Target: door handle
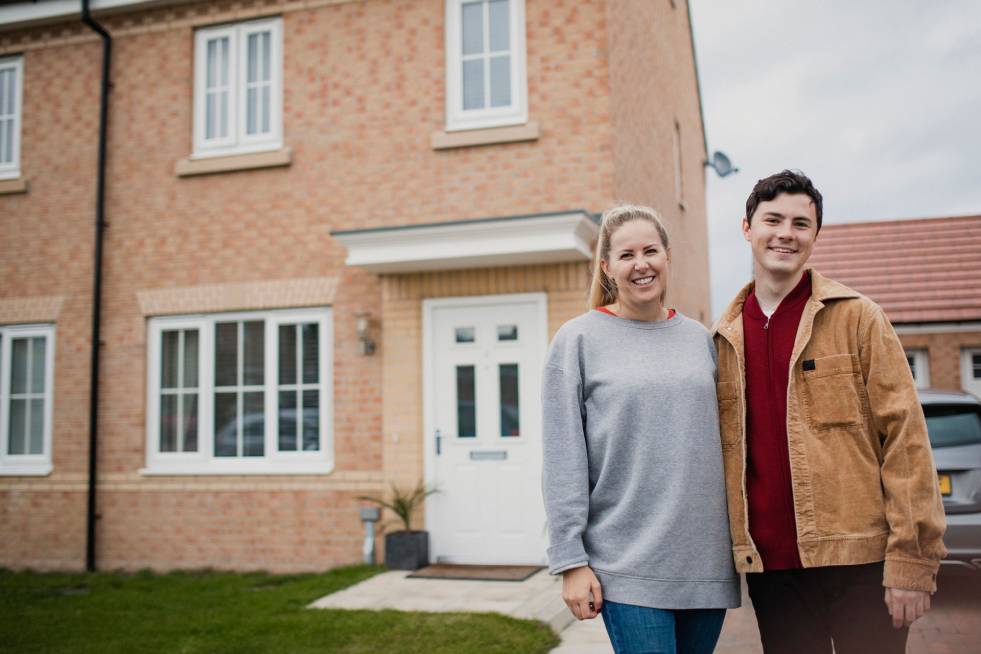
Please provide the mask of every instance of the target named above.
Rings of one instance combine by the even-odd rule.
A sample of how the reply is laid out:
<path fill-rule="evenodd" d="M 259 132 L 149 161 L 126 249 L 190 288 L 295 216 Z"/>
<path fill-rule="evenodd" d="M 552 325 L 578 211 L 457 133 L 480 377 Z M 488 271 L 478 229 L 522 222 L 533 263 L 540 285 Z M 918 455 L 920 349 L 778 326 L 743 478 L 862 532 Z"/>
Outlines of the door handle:
<path fill-rule="evenodd" d="M 435 432 L 435 444 L 436 456 L 441 456 L 441 441 L 442 439 L 441 432 L 438 428 Z"/>

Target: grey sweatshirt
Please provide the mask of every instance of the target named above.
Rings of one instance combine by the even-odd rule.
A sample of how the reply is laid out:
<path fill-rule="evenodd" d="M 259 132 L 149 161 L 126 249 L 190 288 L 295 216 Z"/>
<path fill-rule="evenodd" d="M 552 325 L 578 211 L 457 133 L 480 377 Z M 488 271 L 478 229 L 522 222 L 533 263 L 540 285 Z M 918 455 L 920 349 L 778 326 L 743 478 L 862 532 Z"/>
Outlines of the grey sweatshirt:
<path fill-rule="evenodd" d="M 616 602 L 666 609 L 739 607 L 739 583 L 732 562 L 716 397 L 716 351 L 705 327 L 679 313 L 669 320 L 654 322 L 632 321 L 592 310 L 562 325 L 550 346 L 543 377 L 543 488 L 549 535 L 549 568 L 552 575 L 588 563 L 602 584 L 603 597 Z"/>

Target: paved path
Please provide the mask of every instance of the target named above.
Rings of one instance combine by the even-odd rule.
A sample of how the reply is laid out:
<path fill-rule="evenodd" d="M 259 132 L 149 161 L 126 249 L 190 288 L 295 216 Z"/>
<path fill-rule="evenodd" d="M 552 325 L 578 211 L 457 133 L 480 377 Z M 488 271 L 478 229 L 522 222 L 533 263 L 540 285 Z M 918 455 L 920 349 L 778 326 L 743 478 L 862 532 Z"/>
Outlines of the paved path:
<path fill-rule="evenodd" d="M 376 576 L 361 583 L 315 601 L 311 608 L 380 609 L 388 608 L 408 611 L 497 612 L 519 618 L 541 620 L 560 633 L 561 643 L 551 654 L 613 654 L 601 618 L 583 622 L 573 622 L 560 597 L 561 581 L 543 571 L 522 582 L 498 582 L 407 578 L 407 572 L 391 571 Z M 912 627 L 907 654 L 981 654 L 981 575 L 966 576 L 941 576 L 940 590 L 933 600 L 933 609 Z M 743 608 L 728 611 L 716 654 L 761 654 L 757 624 L 743 583 Z"/>

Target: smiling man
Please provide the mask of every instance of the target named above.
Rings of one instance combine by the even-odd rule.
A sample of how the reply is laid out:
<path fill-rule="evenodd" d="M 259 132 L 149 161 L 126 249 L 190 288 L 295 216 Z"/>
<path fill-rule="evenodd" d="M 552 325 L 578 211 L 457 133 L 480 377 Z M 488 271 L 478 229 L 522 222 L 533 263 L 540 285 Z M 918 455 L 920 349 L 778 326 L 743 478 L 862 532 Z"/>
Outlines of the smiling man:
<path fill-rule="evenodd" d="M 827 653 L 875 652 L 904 653 L 909 625 L 928 610 L 943 549 L 945 521 L 923 415 L 902 346 L 880 307 L 860 294 L 805 267 L 821 229 L 822 196 L 804 174 L 787 170 L 758 181 L 747 201 L 742 230 L 754 256 L 754 280 L 734 298 L 713 332 L 719 355 L 718 398 L 734 560 L 738 570 L 745 573 L 766 654 Z"/>

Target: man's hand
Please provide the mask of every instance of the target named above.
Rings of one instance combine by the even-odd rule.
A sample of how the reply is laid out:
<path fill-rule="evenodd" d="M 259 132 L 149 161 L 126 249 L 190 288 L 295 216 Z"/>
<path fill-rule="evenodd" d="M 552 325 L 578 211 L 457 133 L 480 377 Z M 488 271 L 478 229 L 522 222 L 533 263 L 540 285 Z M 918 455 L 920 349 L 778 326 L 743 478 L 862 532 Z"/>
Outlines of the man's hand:
<path fill-rule="evenodd" d="M 885 588 L 884 601 L 892 618 L 893 626 L 897 628 L 908 627 L 917 619 L 924 615 L 930 608 L 930 593 L 926 591 L 908 590 L 893 588 Z"/>
<path fill-rule="evenodd" d="M 586 565 L 563 572 L 563 588 L 562 595 L 563 599 L 577 620 L 593 619 L 599 614 L 602 604 L 602 593 L 600 583 L 591 568 Z"/>

